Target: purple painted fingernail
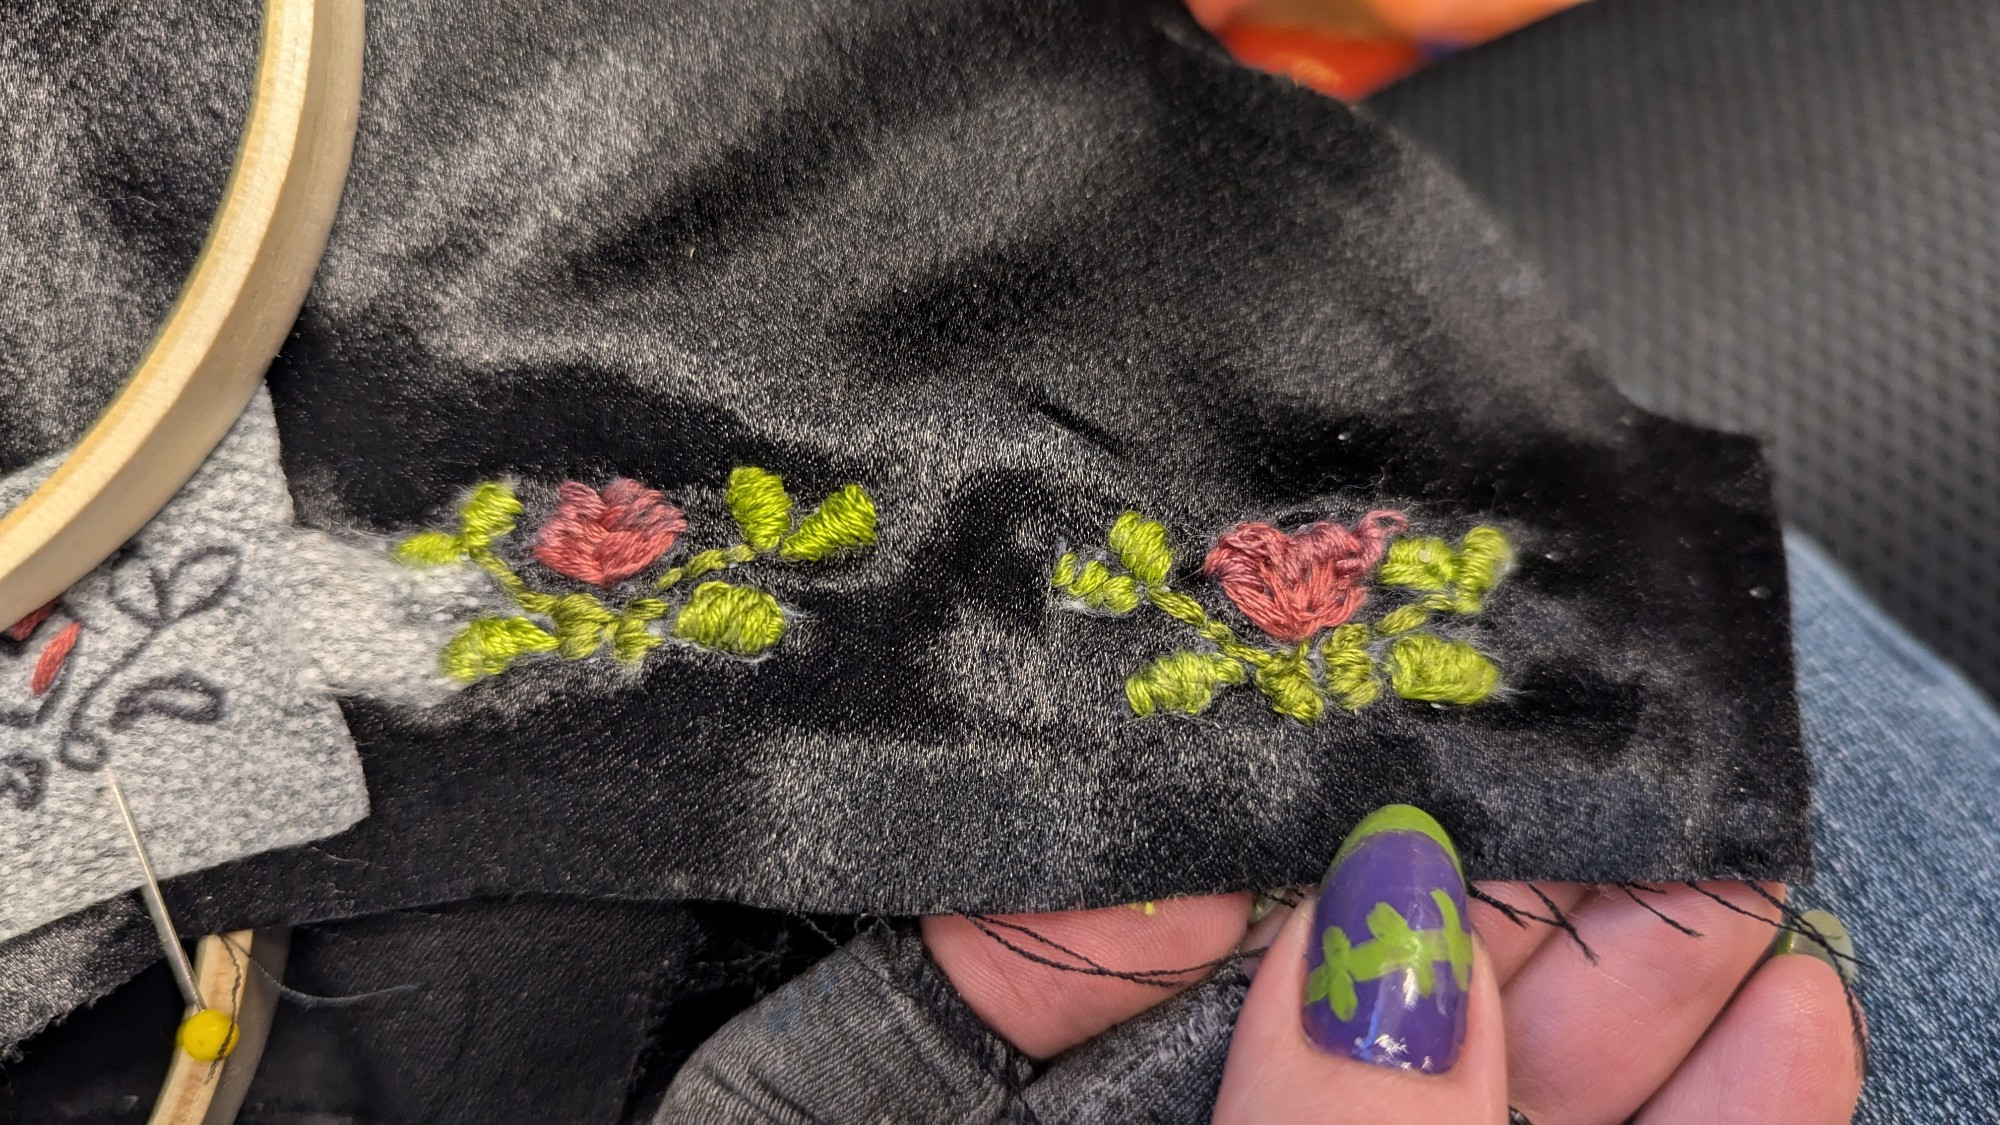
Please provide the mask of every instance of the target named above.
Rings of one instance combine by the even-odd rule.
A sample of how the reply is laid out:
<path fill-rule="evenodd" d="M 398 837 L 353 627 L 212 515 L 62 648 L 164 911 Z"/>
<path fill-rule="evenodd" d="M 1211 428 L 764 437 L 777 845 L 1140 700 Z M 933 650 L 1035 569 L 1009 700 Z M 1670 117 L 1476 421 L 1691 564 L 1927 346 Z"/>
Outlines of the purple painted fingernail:
<path fill-rule="evenodd" d="M 1437 1074 L 1456 1064 L 1465 1035 L 1472 960 L 1463 878 L 1453 844 L 1434 818 L 1410 805 L 1389 805 L 1366 817 L 1343 842 L 1329 869 L 1314 910 L 1303 1012 L 1305 1034 L 1321 1050 L 1375 1064 Z"/>

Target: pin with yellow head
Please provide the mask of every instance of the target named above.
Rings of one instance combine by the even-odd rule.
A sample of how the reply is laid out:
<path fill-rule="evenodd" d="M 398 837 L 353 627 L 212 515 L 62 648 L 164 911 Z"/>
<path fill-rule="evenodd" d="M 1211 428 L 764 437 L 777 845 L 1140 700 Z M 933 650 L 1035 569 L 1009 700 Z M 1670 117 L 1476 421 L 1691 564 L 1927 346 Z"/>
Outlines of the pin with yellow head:
<path fill-rule="evenodd" d="M 238 1026 L 230 1016 L 216 1009 L 206 1008 L 189 1015 L 181 1024 L 176 1035 L 176 1043 L 180 1049 L 196 1060 L 204 1062 L 214 1062 L 230 1054 L 238 1040 Z"/>

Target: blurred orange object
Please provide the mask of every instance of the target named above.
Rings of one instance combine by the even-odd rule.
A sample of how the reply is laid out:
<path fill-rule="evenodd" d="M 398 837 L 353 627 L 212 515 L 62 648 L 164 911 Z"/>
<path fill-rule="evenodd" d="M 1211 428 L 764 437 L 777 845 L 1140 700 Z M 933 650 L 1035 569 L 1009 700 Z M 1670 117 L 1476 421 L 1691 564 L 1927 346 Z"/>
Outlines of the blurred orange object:
<path fill-rule="evenodd" d="M 1358 100 L 1418 69 L 1428 58 L 1501 35 L 1577 3 L 1582 0 L 1187 0 L 1190 11 L 1244 63 L 1291 78 L 1312 88 L 1349 101 Z"/>
<path fill-rule="evenodd" d="M 1338 34 L 1310 28 L 1266 26 L 1247 22 L 1232 22 L 1217 30 L 1218 37 L 1238 59 L 1251 66 L 1291 78 L 1301 84 L 1343 100 L 1356 101 L 1420 68 L 1425 58 L 1417 44 L 1406 39 Z"/>
<path fill-rule="evenodd" d="M 1359 0 L 1381 22 L 1396 33 L 1425 43 L 1467 46 L 1495 38 L 1582 2 L 1578 0 Z M 1356 0 L 1314 0 L 1322 7 L 1337 10 L 1354 6 Z M 1239 15 L 1261 9 L 1262 3 L 1253 3 L 1238 11 Z"/>

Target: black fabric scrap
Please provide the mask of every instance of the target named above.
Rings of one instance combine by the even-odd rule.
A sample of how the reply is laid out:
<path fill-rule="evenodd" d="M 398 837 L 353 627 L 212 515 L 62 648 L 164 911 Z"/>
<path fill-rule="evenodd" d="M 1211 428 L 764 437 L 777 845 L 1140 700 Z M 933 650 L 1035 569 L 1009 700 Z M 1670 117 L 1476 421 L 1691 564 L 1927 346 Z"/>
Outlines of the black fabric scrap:
<path fill-rule="evenodd" d="M 1649 416 L 1612 392 L 1550 298 L 1453 180 L 1403 142 L 1337 104 L 1235 64 L 1173 4 L 855 0 L 768 11 L 715 3 L 532 5 L 413 0 L 372 5 L 361 132 L 333 240 L 299 324 L 270 375 L 300 519 L 334 532 L 381 537 L 444 522 L 461 488 L 500 475 L 537 487 L 627 474 L 664 490 L 716 527 L 716 488 L 734 465 L 766 466 L 808 498 L 858 480 L 882 511 L 878 549 L 834 566 L 762 571 L 798 627 L 756 665 L 659 653 L 636 678 L 603 661 L 529 663 L 428 712 L 348 701 L 375 807 L 344 836 L 174 880 L 169 897 L 190 932 L 344 917 L 477 895 L 534 892 L 733 900 L 786 909 L 893 912 L 1050 908 L 1312 880 L 1357 817 L 1392 799 L 1426 806 L 1457 836 L 1471 876 L 1601 880 L 1806 876 L 1810 863 L 1779 541 L 1754 445 Z M 5 16 L 23 118 L 79 123 L 67 148 L 6 133 L 6 254 L 37 268 L 0 294 L 1 468 L 22 465 L 80 433 L 173 295 L 234 142 L 252 37 L 242 8 L 190 2 L 73 16 L 56 3 L 22 4 Z M 1476 625 L 1511 690 L 1466 710 L 1388 701 L 1306 728 L 1239 690 L 1200 720 L 1131 717 L 1123 677 L 1189 638 L 1151 618 L 1112 622 L 1061 610 L 1046 583 L 1060 549 L 1094 542 L 1127 506 L 1165 520 L 1183 551 L 1177 581 L 1233 614 L 1194 574 L 1205 543 L 1240 519 L 1310 520 L 1402 506 L 1427 534 L 1495 522 L 1516 539 L 1522 562 Z M 203 73 L 203 97 L 164 101 L 146 75 Z M 71 80 L 81 67 L 119 63 L 131 80 L 113 87 Z"/>

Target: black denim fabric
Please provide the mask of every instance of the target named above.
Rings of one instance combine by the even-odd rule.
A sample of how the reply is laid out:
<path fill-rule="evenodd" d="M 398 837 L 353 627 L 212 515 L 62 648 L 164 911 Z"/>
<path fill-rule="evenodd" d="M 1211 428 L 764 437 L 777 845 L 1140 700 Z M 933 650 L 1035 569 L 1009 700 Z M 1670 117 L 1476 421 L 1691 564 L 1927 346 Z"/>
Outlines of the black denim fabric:
<path fill-rule="evenodd" d="M 338 918 L 478 895 L 532 892 L 717 899 L 838 912 L 1047 908 L 1310 880 L 1353 820 L 1390 799 L 1425 805 L 1460 839 L 1471 875 L 1601 879 L 1805 875 L 1809 859 L 1779 543 L 1753 445 L 1647 416 L 1612 392 L 1542 290 L 1458 187 L 1418 153 L 1335 103 L 1237 66 L 1173 4 L 855 0 L 766 11 L 716 3 L 542 5 L 395 0 L 372 5 L 361 134 L 332 244 L 296 331 L 271 373 L 292 490 L 305 523 L 360 537 L 441 522 L 463 486 L 500 474 L 533 486 L 633 475 L 715 518 L 715 486 L 738 463 L 780 471 L 803 497 L 859 480 L 882 511 L 879 548 L 826 571 L 773 571 L 767 581 L 799 621 L 782 647 L 757 665 L 662 656 L 635 678 L 602 662 L 526 664 L 431 712 L 349 701 L 375 811 L 347 835 L 173 881 L 169 898 L 189 931 Z M 247 8 L 189 2 L 135 9 L 20 4 L 4 15 L 19 116 L 55 124 L 0 133 L 9 223 L 0 250 L 25 280 L 0 291 L 0 468 L 13 468 L 74 438 L 138 352 L 192 255 L 234 142 L 253 40 Z M 1154 623 L 1073 615 L 1053 604 L 1046 575 L 1062 547 L 1093 542 L 1126 506 L 1166 520 L 1183 550 L 1177 577 L 1230 614 L 1194 577 L 1201 545 L 1239 519 L 1340 517 L 1404 506 L 1426 531 L 1497 522 L 1520 544 L 1521 566 L 1481 618 L 1511 694 L 1465 711 L 1391 702 L 1309 728 L 1275 717 L 1253 690 L 1231 694 L 1201 721 L 1130 716 L 1122 678 L 1186 639 Z"/>
<path fill-rule="evenodd" d="M 964 1004 L 913 932 L 882 927 L 866 933 L 720 1029 L 686 1062 L 653 1119 L 657 1124 L 755 1122 L 791 1125 L 852 1121 L 922 1121 L 1084 1123 L 1207 1122 L 1212 1111 L 1235 1018 L 1249 987 L 1243 971 L 1230 967 L 1086 1044 L 1038 1065 L 993 1036 Z"/>
<path fill-rule="evenodd" d="M 288 988 L 239 1122 L 288 1125 L 333 1121 L 390 1122 L 614 1121 L 653 1103 L 683 1059 L 733 1014 L 831 949 L 809 921 L 733 907 L 529 897 L 460 903 L 296 929 L 283 981 Z M 0 1069 L 0 1120 L 11 1122 L 143 1121 L 149 1115 L 181 1013 L 180 1000 L 163 966 L 158 966 L 29 1045 L 22 1058 Z"/>
<path fill-rule="evenodd" d="M 78 1008 L 97 999 L 163 958 L 150 922 L 135 894 L 110 900 L 58 920 L 0 945 L 0 1063 L 12 1056 L 18 1044 Z"/>

